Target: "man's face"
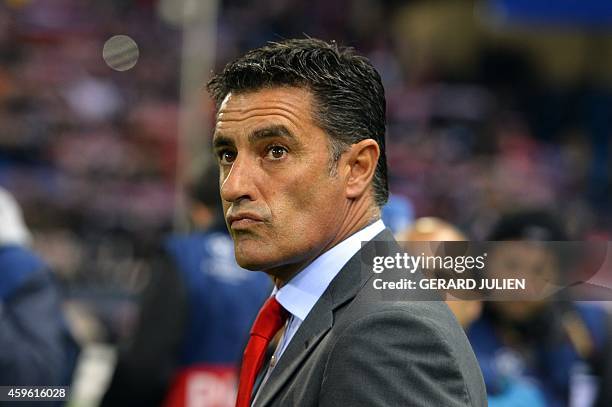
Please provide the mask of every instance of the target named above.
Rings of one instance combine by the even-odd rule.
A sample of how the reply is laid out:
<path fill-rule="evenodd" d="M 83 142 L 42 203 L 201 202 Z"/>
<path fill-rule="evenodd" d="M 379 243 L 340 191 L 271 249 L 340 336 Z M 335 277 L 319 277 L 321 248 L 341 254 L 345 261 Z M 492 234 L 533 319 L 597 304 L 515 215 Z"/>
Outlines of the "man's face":
<path fill-rule="evenodd" d="M 329 169 L 330 156 L 328 135 L 315 124 L 312 115 L 312 94 L 305 89 L 293 87 L 277 87 L 246 93 L 228 94 L 219 109 L 213 143 L 220 165 L 221 193 L 227 225 L 235 244 L 236 261 L 244 268 L 262 270 L 281 278 L 300 270 L 302 264 L 306 264 L 319 255 L 339 232 L 342 216 L 348 205 L 341 176 L 331 176 Z"/>
<path fill-rule="evenodd" d="M 505 318 L 516 321 L 524 321 L 531 318 L 543 309 L 546 304 L 550 301 L 550 297 L 560 288 L 558 278 L 558 265 L 556 257 L 544 246 L 540 246 L 537 242 L 521 241 L 511 242 L 504 242 L 502 246 L 495 249 L 490 256 L 489 269 L 492 278 L 521 278 L 526 280 L 526 289 L 513 292 L 514 301 L 495 301 L 491 303 Z"/>

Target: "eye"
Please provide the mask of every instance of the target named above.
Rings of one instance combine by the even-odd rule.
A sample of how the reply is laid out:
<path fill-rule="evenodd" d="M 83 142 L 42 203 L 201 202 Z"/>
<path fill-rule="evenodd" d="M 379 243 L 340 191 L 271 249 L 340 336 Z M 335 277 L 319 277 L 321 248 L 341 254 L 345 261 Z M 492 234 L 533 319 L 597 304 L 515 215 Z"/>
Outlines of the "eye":
<path fill-rule="evenodd" d="M 236 157 L 236 153 L 230 150 L 225 149 L 227 150 L 220 150 L 218 153 L 218 158 L 221 165 L 226 165 L 230 164 L 234 161 Z"/>
<path fill-rule="evenodd" d="M 267 151 L 267 157 L 273 160 L 279 160 L 283 158 L 286 154 L 288 151 L 285 147 L 274 145 L 275 146 L 270 146 Z"/>

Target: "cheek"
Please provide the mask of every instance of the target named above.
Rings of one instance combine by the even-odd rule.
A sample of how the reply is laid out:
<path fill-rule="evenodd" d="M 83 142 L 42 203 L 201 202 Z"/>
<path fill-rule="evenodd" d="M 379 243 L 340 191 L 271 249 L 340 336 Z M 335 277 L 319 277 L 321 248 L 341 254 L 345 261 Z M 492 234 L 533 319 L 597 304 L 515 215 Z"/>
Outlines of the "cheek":
<path fill-rule="evenodd" d="M 293 234 L 299 236 L 295 229 L 299 230 L 303 237 L 315 235 L 320 236 L 319 238 L 324 238 L 326 231 L 332 229 L 337 226 L 336 218 L 341 211 L 342 199 L 341 192 L 335 179 L 330 178 L 326 175 L 310 182 L 306 182 L 302 179 L 288 186 L 286 197 L 290 197 L 287 203 L 287 214 L 290 218 L 289 220 L 294 226 Z"/>
<path fill-rule="evenodd" d="M 266 205 L 272 215 L 272 223 L 266 227 L 254 231 L 252 235 L 235 236 L 236 258 L 242 267 L 253 269 L 269 266 L 274 266 L 287 261 L 299 261 L 317 252 L 332 239 L 339 226 L 338 218 L 341 211 L 341 190 L 337 181 L 324 174 L 303 174 L 269 185 L 265 195 Z"/>

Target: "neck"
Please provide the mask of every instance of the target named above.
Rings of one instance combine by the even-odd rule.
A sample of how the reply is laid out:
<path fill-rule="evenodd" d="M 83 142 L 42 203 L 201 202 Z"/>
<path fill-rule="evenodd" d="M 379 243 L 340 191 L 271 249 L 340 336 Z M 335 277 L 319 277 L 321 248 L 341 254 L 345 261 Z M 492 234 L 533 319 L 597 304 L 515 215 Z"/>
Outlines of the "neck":
<path fill-rule="evenodd" d="M 356 201 L 349 202 L 347 209 L 344 212 L 342 221 L 339 225 L 333 237 L 326 242 L 316 253 L 301 261 L 295 263 L 284 265 L 274 269 L 267 270 L 266 272 L 273 277 L 275 285 L 280 288 L 310 264 L 317 258 L 338 244 L 380 218 L 380 209 L 366 200 Z"/>

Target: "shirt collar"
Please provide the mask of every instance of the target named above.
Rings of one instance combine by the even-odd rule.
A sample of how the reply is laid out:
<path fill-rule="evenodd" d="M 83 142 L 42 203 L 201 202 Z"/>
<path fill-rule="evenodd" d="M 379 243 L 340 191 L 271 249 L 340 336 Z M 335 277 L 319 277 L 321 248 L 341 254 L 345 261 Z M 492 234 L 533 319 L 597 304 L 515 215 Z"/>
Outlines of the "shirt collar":
<path fill-rule="evenodd" d="M 294 316 L 303 321 L 334 278 L 342 268 L 362 247 L 362 242 L 371 240 L 386 228 L 381 219 L 366 227 L 355 233 L 318 257 L 310 264 L 287 283 L 279 289 L 275 288 L 273 294 L 281 305 Z"/>

